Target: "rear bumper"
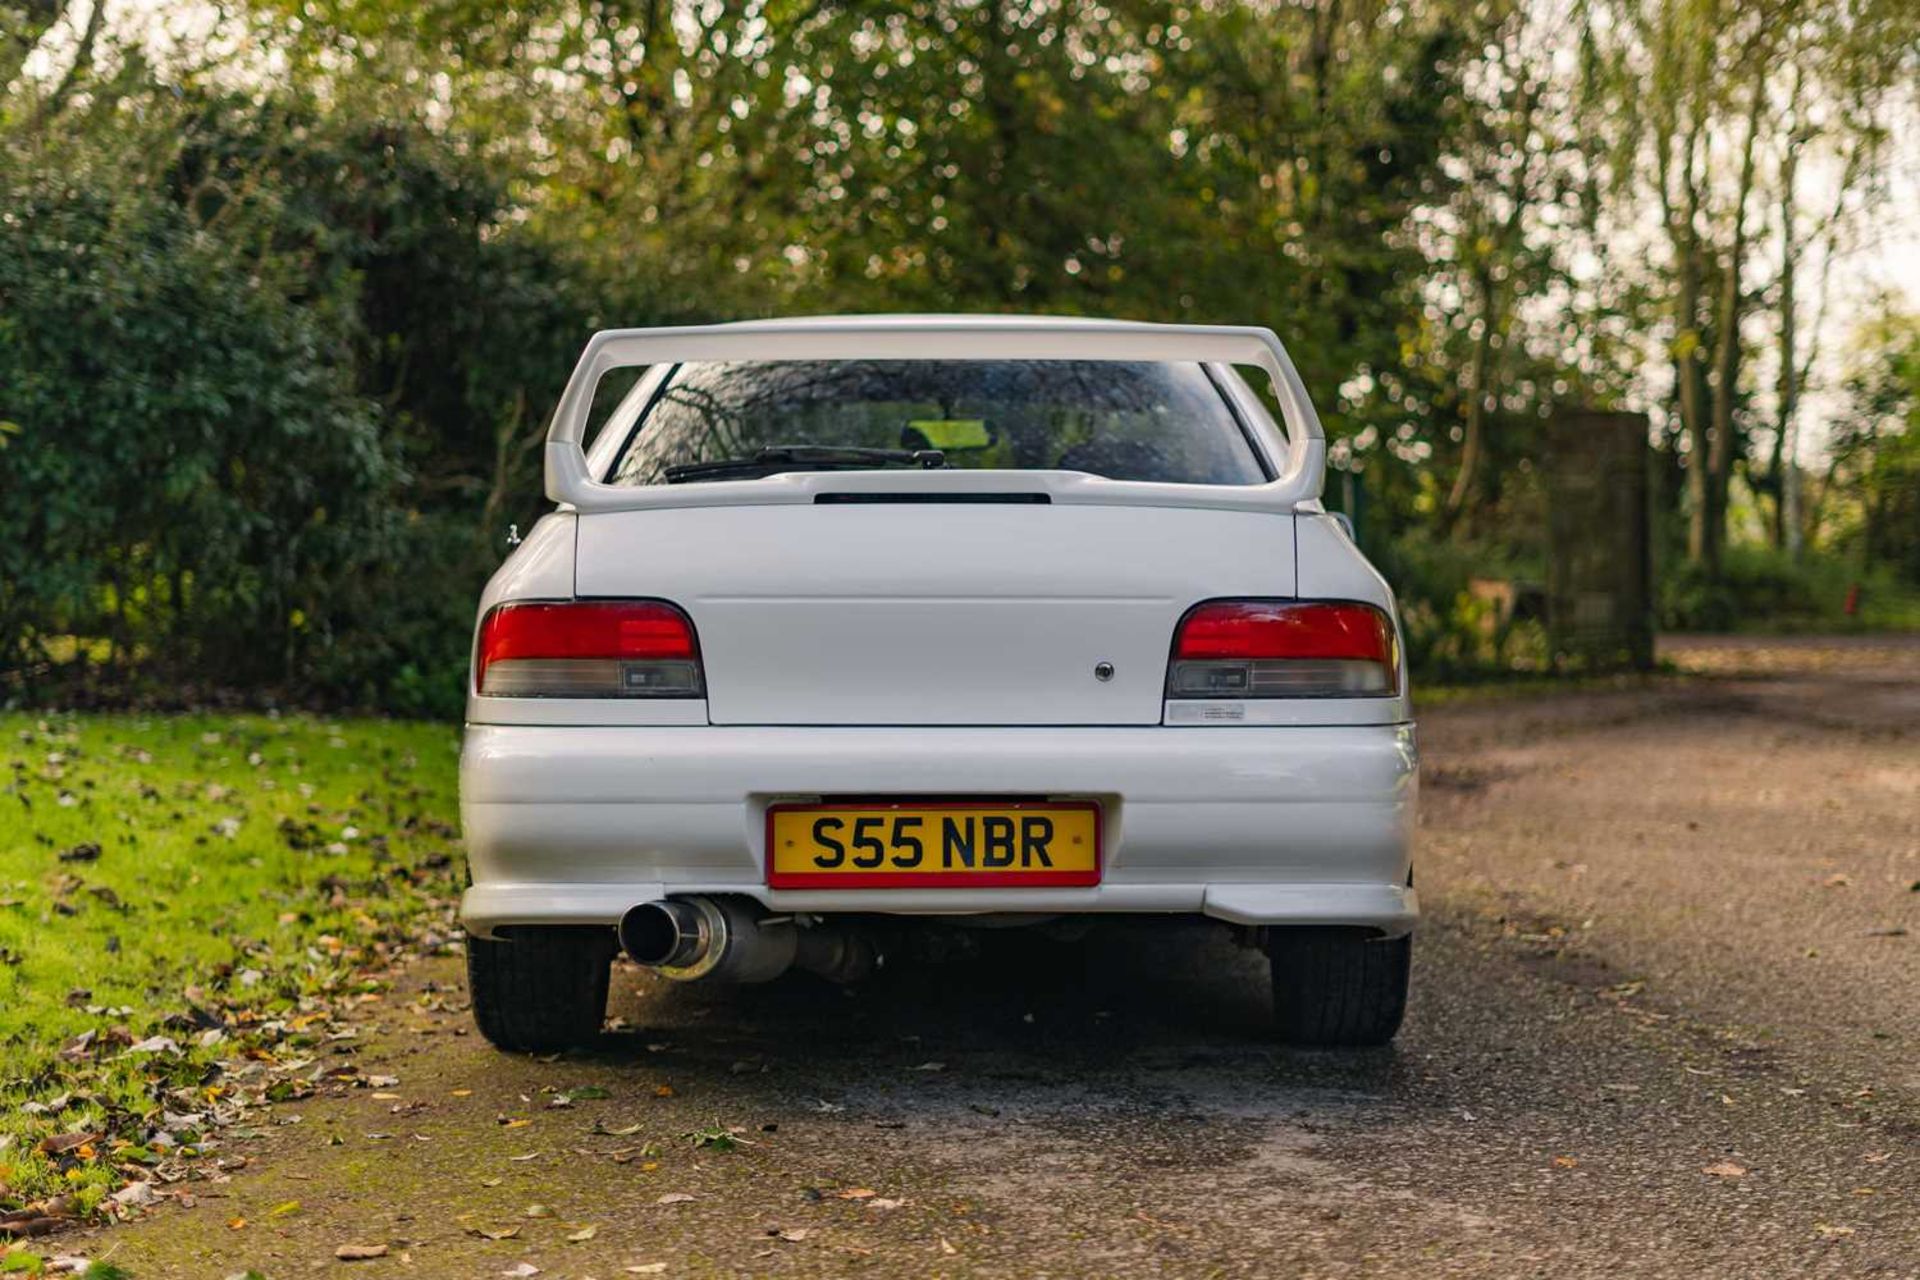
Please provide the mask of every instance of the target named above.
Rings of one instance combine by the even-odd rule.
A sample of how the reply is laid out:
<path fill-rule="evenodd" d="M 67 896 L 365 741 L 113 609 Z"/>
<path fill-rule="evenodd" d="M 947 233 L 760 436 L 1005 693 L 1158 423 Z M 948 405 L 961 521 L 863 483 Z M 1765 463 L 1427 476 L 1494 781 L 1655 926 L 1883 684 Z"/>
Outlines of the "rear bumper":
<path fill-rule="evenodd" d="M 513 924 L 612 923 L 634 903 L 676 893 L 733 893 L 753 897 L 775 912 L 1000 913 L 1201 913 L 1241 924 L 1352 924 L 1403 934 L 1417 916 L 1417 898 L 1406 882 L 1418 768 L 1412 726 L 1059 728 L 601 727 L 471 725 L 461 764 L 461 805 L 473 882 L 462 903 L 461 919 L 476 934 Z M 1103 806 L 1105 873 L 1097 887 L 772 891 L 763 884 L 765 811 L 771 802 L 848 795 L 1046 795 L 1095 799 Z"/>

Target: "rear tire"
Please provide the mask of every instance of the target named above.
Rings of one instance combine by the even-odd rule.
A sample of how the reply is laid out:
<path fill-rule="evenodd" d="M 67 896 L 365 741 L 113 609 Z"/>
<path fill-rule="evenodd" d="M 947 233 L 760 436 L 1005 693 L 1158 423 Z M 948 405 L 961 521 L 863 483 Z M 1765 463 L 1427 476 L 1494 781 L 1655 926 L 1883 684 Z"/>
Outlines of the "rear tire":
<path fill-rule="evenodd" d="M 1303 1047 L 1357 1047 L 1385 1045 L 1392 1040 L 1402 1022 L 1408 996 L 1412 935 L 1384 941 L 1365 929 L 1324 927 L 1274 928 L 1269 930 L 1266 947 L 1272 971 L 1275 1033 L 1282 1042 Z"/>
<path fill-rule="evenodd" d="M 492 940 L 469 936 L 466 946 L 469 986 L 473 1017 L 484 1038 L 501 1050 L 546 1052 L 588 1046 L 597 1040 L 604 1022 L 614 945 L 613 932 L 605 927 L 520 927 Z"/>

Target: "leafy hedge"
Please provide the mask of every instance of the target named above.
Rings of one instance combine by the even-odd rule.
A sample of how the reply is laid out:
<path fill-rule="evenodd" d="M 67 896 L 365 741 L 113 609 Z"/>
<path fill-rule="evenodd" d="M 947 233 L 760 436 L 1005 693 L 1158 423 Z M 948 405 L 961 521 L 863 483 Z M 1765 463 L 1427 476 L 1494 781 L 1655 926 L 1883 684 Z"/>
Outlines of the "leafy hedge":
<path fill-rule="evenodd" d="M 237 689 L 422 714 L 456 710 L 473 598 L 499 551 L 495 537 L 533 495 L 531 439 L 590 319 L 572 300 L 566 269 L 501 228 L 502 194 L 444 142 L 374 124 L 319 124 L 297 112 L 214 102 L 126 137 L 36 150 L 15 146 L 0 168 L 0 597 L 0 669 L 15 694 L 48 688 L 174 699 Z"/>
<path fill-rule="evenodd" d="M 355 389 L 340 312 L 296 305 L 290 281 L 259 270 L 235 245 L 204 233 L 180 208 L 145 191 L 114 191 L 113 175 L 51 165 L 11 172 L 0 201 L 10 208 L 15 233 L 0 238 L 0 384 L 8 388 L 4 415 L 18 427 L 5 456 L 8 499 L 0 505 L 0 631 L 22 659 L 57 634 L 99 638 L 112 658 L 159 658 L 160 667 L 192 666 L 251 681 L 283 676 L 300 662 L 303 639 L 331 622 L 333 586 L 387 550 L 394 532 L 388 500 L 404 472 L 373 405 Z"/>
<path fill-rule="evenodd" d="M 1797 561 L 1779 552 L 1760 547 L 1736 547 L 1728 549 L 1719 581 L 1711 581 L 1696 567 L 1683 562 L 1670 565 L 1660 581 L 1659 624 L 1666 630 L 1708 632 L 1799 632 L 1920 629 L 1920 589 L 1902 579 L 1891 562 L 1871 562 L 1829 553 L 1809 553 Z"/>

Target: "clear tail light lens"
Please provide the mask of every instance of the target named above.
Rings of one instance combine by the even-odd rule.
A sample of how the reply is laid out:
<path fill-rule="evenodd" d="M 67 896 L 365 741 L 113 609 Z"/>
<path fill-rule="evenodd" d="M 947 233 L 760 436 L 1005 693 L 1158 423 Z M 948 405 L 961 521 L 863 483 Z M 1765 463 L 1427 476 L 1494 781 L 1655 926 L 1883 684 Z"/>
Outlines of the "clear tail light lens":
<path fill-rule="evenodd" d="M 481 624 L 476 659 L 476 688 L 483 696 L 585 698 L 691 698 L 703 696 L 703 678 L 696 637 L 690 619 L 675 606 L 654 600 L 500 604 L 488 612 Z"/>
<path fill-rule="evenodd" d="M 1398 692 L 1398 661 L 1395 630 L 1387 613 L 1369 604 L 1349 602 L 1225 601 L 1198 605 L 1183 618 L 1177 633 L 1167 681 L 1168 698 L 1293 698 L 1391 695 Z"/>

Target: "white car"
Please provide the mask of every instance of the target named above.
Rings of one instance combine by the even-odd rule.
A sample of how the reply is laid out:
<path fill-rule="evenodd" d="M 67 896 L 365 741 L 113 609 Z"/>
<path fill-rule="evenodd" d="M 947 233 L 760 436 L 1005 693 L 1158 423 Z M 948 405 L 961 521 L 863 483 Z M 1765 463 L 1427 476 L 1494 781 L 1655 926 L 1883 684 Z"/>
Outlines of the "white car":
<path fill-rule="evenodd" d="M 755 981 L 798 966 L 840 981 L 861 977 L 909 927 L 1038 925 L 1142 913 L 1213 917 L 1271 956 L 1279 1037 L 1314 1046 L 1385 1043 L 1403 1018 L 1416 907 L 1409 853 L 1418 759 L 1393 593 L 1321 503 L 1325 437 L 1297 372 L 1270 330 L 1065 319 L 909 316 L 790 320 L 598 333 L 590 342 L 557 408 L 546 447 L 547 495 L 557 504 L 494 575 L 480 604 L 460 775 L 471 884 L 461 904 L 479 1029 L 500 1048 L 545 1050 L 592 1041 L 601 1030 L 614 948 L 674 979 Z M 645 369 L 588 440 L 589 417 L 603 376 Z M 1266 373 L 1285 424 L 1278 427 L 1236 365 Z"/>

